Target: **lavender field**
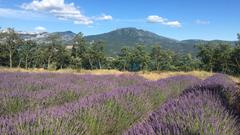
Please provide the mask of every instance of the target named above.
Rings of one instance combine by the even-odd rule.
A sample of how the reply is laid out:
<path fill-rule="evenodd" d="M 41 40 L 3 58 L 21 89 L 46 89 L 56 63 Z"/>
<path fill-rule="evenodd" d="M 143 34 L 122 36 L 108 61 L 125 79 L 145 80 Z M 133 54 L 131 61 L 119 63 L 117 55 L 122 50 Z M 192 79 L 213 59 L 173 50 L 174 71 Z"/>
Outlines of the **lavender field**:
<path fill-rule="evenodd" d="M 80 75 L 68 73 L 34 73 L 12 72 L 0 72 L 0 135 L 13 135 L 17 134 L 22 135 L 101 135 L 113 134 L 136 135 L 142 134 L 147 135 L 155 134 L 160 135 L 184 135 L 188 134 L 195 135 L 240 135 L 240 94 L 238 86 L 226 75 L 220 74 L 216 74 L 204 80 L 191 76 L 176 76 L 155 81 L 151 81 L 137 75 L 131 74 L 107 75 Z"/>

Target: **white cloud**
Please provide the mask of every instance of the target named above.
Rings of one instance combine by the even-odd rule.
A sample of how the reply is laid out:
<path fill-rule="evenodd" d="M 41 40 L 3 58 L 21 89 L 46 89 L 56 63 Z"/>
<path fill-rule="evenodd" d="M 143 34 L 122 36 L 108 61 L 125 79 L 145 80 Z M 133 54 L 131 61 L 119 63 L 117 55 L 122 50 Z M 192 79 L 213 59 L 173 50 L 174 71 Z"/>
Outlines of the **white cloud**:
<path fill-rule="evenodd" d="M 156 15 L 150 15 L 152 16 L 148 16 L 147 21 L 150 23 L 162 23 L 166 21 L 167 19 L 164 18 Z"/>
<path fill-rule="evenodd" d="M 80 24 L 89 25 L 93 23 L 93 21 L 89 20 L 85 20 L 87 21 L 74 21 L 74 24 Z"/>
<path fill-rule="evenodd" d="M 147 17 L 147 22 L 152 23 L 158 23 L 172 27 L 181 27 L 181 23 L 178 21 L 170 21 L 166 18 L 161 17 L 156 15 L 151 15 Z"/>
<path fill-rule="evenodd" d="M 32 20 L 45 18 L 46 16 L 33 12 L 29 11 L 15 9 L 5 8 L 0 8 L 0 17 L 9 18 L 15 18 L 25 20 Z"/>
<path fill-rule="evenodd" d="M 173 27 L 181 27 L 181 23 L 177 21 L 170 21 L 168 22 L 164 22 L 163 24 Z"/>
<path fill-rule="evenodd" d="M 80 24 L 89 25 L 94 23 L 94 20 L 112 20 L 112 16 L 108 15 L 101 16 L 101 17 L 97 19 L 93 19 L 82 14 L 80 10 L 73 4 L 75 3 L 65 3 L 64 0 L 34 0 L 30 3 L 25 3 L 21 5 L 22 8 L 28 10 L 40 11 L 44 11 L 49 13 L 57 17 L 58 19 L 63 20 L 71 20 L 76 24 Z"/>
<path fill-rule="evenodd" d="M 35 26 L 35 31 L 38 32 L 44 32 L 48 30 L 46 28 L 41 26 L 37 26 L 36 28 Z"/>
<path fill-rule="evenodd" d="M 210 24 L 210 21 L 197 19 L 195 22 L 197 24 L 203 25 L 207 25 Z"/>
<path fill-rule="evenodd" d="M 95 20 L 112 20 L 114 18 L 110 15 L 106 15 L 104 14 L 100 16 L 95 18 Z"/>
<path fill-rule="evenodd" d="M 60 9 L 64 7 L 64 6 L 68 6 L 72 4 L 66 4 L 65 5 L 64 0 L 34 0 L 30 3 L 23 3 L 21 7 L 28 10 L 36 10 L 36 11 L 41 10 L 45 10 Z"/>

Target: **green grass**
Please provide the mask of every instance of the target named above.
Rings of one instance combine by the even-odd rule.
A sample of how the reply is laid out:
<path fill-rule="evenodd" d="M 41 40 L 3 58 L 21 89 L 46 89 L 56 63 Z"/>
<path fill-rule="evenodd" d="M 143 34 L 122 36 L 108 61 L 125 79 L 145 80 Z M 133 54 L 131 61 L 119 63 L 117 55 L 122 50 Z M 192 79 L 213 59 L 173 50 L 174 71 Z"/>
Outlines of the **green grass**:
<path fill-rule="evenodd" d="M 48 99 L 45 104 L 44 106 L 46 107 L 54 105 L 60 105 L 66 103 L 71 102 L 75 100 L 79 99 L 80 95 L 79 96 L 76 92 L 72 91 L 64 91 L 62 92 L 61 92 L 56 96 Z"/>
<path fill-rule="evenodd" d="M 26 99 L 24 99 L 17 97 L 11 97 L 13 98 L 9 98 L 8 100 L 1 101 L 0 106 L 1 106 L 0 109 L 0 115 L 6 115 L 13 114 L 23 111 L 26 107 L 27 109 L 27 104 L 28 106 Z"/>

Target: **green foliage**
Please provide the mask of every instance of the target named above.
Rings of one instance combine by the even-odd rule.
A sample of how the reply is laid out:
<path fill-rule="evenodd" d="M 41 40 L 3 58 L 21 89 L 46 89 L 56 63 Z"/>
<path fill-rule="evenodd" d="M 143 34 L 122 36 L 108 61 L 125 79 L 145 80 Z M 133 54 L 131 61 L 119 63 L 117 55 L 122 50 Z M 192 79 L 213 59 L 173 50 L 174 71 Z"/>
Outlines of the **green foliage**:
<path fill-rule="evenodd" d="M 90 131 L 89 135 L 90 134 L 94 135 L 101 134 L 114 134 L 119 133 L 125 129 L 129 126 L 130 126 L 131 122 L 134 117 L 135 116 L 131 114 L 125 109 L 117 102 L 113 100 L 108 100 L 110 101 L 106 101 L 102 106 L 95 106 L 95 107 L 85 111 L 86 112 L 82 112 L 75 118 L 78 119 L 82 119 L 79 121 L 81 121 L 85 124 L 86 124 L 87 131 Z M 110 126 L 105 126 L 108 125 Z"/>
<path fill-rule="evenodd" d="M 45 104 L 45 106 L 57 105 L 61 105 L 61 104 L 70 102 L 76 100 L 80 97 L 76 92 L 72 91 L 64 91 L 62 92 L 61 92 L 56 96 L 52 98 L 49 99 Z"/>
<path fill-rule="evenodd" d="M 125 71 L 125 70 L 129 70 L 130 64 L 129 65 L 131 57 L 131 53 L 129 48 L 122 48 L 118 56 L 115 64 L 116 64 L 115 66 L 119 69 Z"/>
<path fill-rule="evenodd" d="M 174 64 L 178 71 L 183 71 L 188 72 L 186 71 L 191 71 L 199 69 L 199 67 L 200 61 L 197 59 L 193 58 L 191 54 L 179 54 L 174 57 L 174 62 L 175 60 Z"/>
<path fill-rule="evenodd" d="M 160 63 L 162 60 L 162 54 L 163 52 L 159 44 L 158 46 L 154 46 L 150 55 L 151 56 L 153 69 L 159 71 L 160 69 Z"/>
<path fill-rule="evenodd" d="M 240 72 L 240 43 L 239 46 L 238 44 L 232 52 L 230 57 L 230 61 L 232 62 L 230 66 L 231 67 L 231 71 L 234 73 L 238 74 L 239 76 Z"/>
<path fill-rule="evenodd" d="M 55 57 L 55 61 L 56 63 L 57 69 L 62 68 L 60 69 L 64 68 L 67 68 L 69 65 L 71 61 L 70 51 L 68 50 L 63 46 L 59 46 L 55 49 L 57 49 L 57 53 Z"/>
<path fill-rule="evenodd" d="M 26 41 L 25 40 L 21 46 L 20 46 L 18 50 L 21 63 L 20 61 L 19 64 L 21 64 L 22 60 L 25 65 L 26 70 L 27 69 L 29 64 L 31 64 L 33 61 L 34 54 L 36 50 L 36 43 L 30 40 Z"/>
<path fill-rule="evenodd" d="M 150 62 L 150 58 L 148 54 L 142 45 L 139 45 L 132 48 L 122 48 L 120 53 L 117 58 L 117 67 L 121 70 L 137 71 L 142 70 L 148 70 L 148 66 Z"/>
<path fill-rule="evenodd" d="M 239 63 L 240 59 L 239 57 L 240 51 L 239 46 L 232 47 L 231 45 L 227 44 L 208 44 L 206 45 L 200 45 L 198 46 L 199 50 L 198 57 L 200 58 L 201 62 L 201 67 L 206 70 L 210 71 L 226 73 L 231 74 L 239 74 Z"/>
<path fill-rule="evenodd" d="M 21 98 L 17 97 L 13 97 L 10 99 L 5 101 L 1 101 L 0 106 L 1 106 L 0 111 L 0 115 L 14 114 L 19 112 L 25 109 L 27 105 L 25 100 Z"/>
<path fill-rule="evenodd" d="M 0 65 L 3 66 L 9 66 L 9 62 L 7 50 L 6 46 L 4 46 L 4 45 L 0 43 Z"/>
<path fill-rule="evenodd" d="M 2 48 L 5 49 L 7 52 L 8 57 L 9 55 L 9 64 L 10 68 L 12 68 L 14 63 L 14 56 L 16 56 L 17 51 L 18 47 L 22 44 L 22 41 L 19 36 L 15 31 L 14 29 L 10 28 L 8 28 L 6 32 L 1 32 L 0 37 L 0 42 L 1 46 L 5 46 Z"/>

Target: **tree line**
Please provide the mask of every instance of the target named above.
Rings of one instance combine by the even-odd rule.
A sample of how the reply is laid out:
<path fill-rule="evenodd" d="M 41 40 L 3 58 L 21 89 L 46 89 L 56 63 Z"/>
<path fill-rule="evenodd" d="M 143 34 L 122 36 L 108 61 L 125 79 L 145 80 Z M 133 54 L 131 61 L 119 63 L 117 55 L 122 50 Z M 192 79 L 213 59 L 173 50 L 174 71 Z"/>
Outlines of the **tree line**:
<path fill-rule="evenodd" d="M 91 70 L 96 69 L 117 69 L 123 71 L 138 71 L 142 70 L 155 71 L 182 71 L 203 70 L 215 72 L 219 72 L 237 75 L 240 75 L 240 36 L 238 33 L 238 41 L 235 46 L 225 43 L 210 43 L 202 44 L 195 46 L 198 48 L 198 52 L 196 56 L 192 56 L 192 54 L 181 54 L 168 50 L 162 49 L 160 45 L 153 46 L 151 51 L 146 51 L 145 45 L 138 45 L 132 48 L 126 47 L 122 48 L 116 56 L 111 57 L 106 54 L 105 49 L 105 45 L 103 41 L 86 42 L 82 33 L 78 33 L 73 40 L 73 45 L 71 49 L 67 48 L 62 43 L 59 35 L 50 35 L 45 42 L 40 44 L 30 40 L 24 40 L 13 30 L 15 29 L 8 28 L 6 32 L 0 32 L 0 66 L 16 67 L 27 68 L 36 68 L 59 69 L 66 68 L 83 69 L 87 69 Z"/>

